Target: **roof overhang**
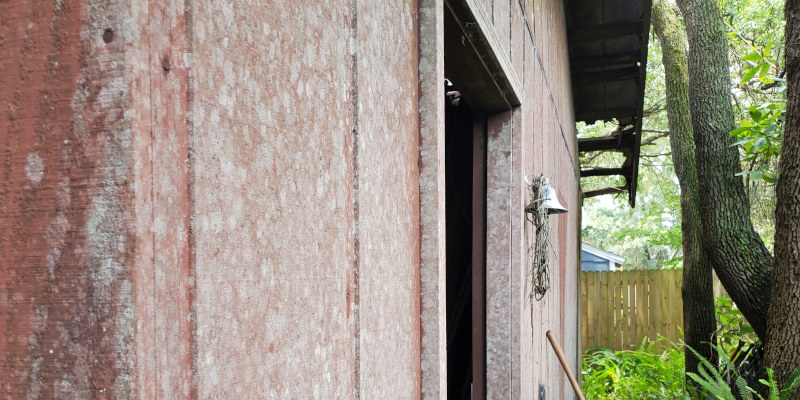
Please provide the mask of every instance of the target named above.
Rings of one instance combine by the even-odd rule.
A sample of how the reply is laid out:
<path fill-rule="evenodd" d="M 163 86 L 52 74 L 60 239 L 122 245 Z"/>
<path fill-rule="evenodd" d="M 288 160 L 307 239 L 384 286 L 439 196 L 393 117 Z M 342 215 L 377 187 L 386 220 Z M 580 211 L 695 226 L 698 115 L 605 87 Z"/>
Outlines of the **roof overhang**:
<path fill-rule="evenodd" d="M 620 265 L 624 264 L 625 259 L 624 257 L 587 244 L 582 242 L 581 246 L 581 250 L 594 255 L 601 258 L 614 262 L 616 264 Z"/>
<path fill-rule="evenodd" d="M 630 206 L 634 206 L 637 186 L 648 45 L 651 8 L 651 0 L 566 0 L 569 53 L 575 115 L 576 120 L 591 124 L 599 120 L 619 122 L 619 127 L 604 137 L 578 139 L 578 149 L 580 153 L 603 150 L 618 151 L 623 153 L 625 159 L 622 165 L 605 168 L 582 169 L 581 176 L 622 175 L 625 179 L 625 185 L 585 192 L 584 197 L 590 197 L 627 191 Z"/>

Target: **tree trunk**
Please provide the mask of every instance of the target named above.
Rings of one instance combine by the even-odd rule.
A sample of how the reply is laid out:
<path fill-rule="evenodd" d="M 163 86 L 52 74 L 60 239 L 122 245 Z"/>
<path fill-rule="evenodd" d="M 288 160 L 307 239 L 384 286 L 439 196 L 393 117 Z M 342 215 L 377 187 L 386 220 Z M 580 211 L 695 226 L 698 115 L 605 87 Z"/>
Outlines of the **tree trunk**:
<path fill-rule="evenodd" d="M 672 158 L 681 189 L 682 243 L 684 253 L 682 294 L 683 298 L 684 342 L 715 365 L 716 353 L 710 343 L 715 343 L 714 334 L 716 330 L 712 269 L 702 245 L 703 230 L 701 220 L 697 172 L 695 161 L 695 148 L 689 111 L 688 80 L 686 61 L 686 39 L 674 9 L 670 7 L 666 0 L 654 0 L 651 19 L 653 26 L 662 48 L 662 60 L 665 71 L 666 107 L 670 129 L 670 142 Z M 697 373 L 699 360 L 690 350 L 685 349 L 685 371 Z"/>
<path fill-rule="evenodd" d="M 760 338 L 766 338 L 768 308 L 770 297 L 770 276 L 772 257 L 755 231 L 750 218 L 750 209 L 742 178 L 734 175 L 741 171 L 738 150 L 730 145 L 734 142 L 728 133 L 736 126 L 731 101 L 731 90 L 726 29 L 714 0 L 678 0 L 685 21 L 689 47 L 688 65 L 689 73 L 689 96 L 692 124 L 696 147 L 698 183 L 702 190 L 699 197 L 703 230 L 703 244 L 709 259 L 721 282 Z"/>
<path fill-rule="evenodd" d="M 786 120 L 781 157 L 779 163 L 779 175 L 776 188 L 775 262 L 772 272 L 772 295 L 769 309 L 768 336 L 766 347 L 766 364 L 775 370 L 775 376 L 780 388 L 785 382 L 787 377 L 800 363 L 800 276 L 800 5 L 798 0 L 787 0 L 785 8 L 786 26 L 786 59 L 787 99 Z M 796 400 L 800 399 L 800 391 L 796 391 L 792 398 Z"/>

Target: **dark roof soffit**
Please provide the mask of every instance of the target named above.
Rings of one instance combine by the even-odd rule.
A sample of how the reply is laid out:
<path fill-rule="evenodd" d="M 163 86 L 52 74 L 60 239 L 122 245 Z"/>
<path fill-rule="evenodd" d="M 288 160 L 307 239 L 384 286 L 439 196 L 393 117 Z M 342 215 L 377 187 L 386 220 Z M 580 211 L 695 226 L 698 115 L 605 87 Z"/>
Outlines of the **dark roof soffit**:
<path fill-rule="evenodd" d="M 579 139 L 579 151 L 615 150 L 625 153 L 625 161 L 622 166 L 584 170 L 582 176 L 619 175 L 625 177 L 625 186 L 584 192 L 585 197 L 628 191 L 629 204 L 634 207 L 637 185 L 645 82 L 650 24 L 651 0 L 567 0 L 567 26 L 574 105 L 576 120 L 591 123 L 601 120 L 607 121 L 616 120 L 624 132 L 610 135 L 604 138 Z"/>

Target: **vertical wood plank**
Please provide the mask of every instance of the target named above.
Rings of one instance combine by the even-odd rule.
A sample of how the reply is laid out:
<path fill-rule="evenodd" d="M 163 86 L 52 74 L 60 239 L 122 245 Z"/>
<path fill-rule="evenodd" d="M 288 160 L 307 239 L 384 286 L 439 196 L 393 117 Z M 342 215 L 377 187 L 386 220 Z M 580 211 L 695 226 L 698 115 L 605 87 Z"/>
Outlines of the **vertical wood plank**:
<path fill-rule="evenodd" d="M 593 304 L 591 308 L 592 312 L 589 318 L 592 323 L 590 327 L 590 334 L 591 338 L 589 343 L 587 344 L 587 348 L 599 346 L 601 342 L 600 339 L 600 308 L 602 307 L 600 291 L 601 291 L 600 282 L 601 277 L 599 272 L 591 272 L 592 291 L 591 296 Z"/>
<path fill-rule="evenodd" d="M 673 270 L 672 290 L 675 307 L 673 309 L 674 315 L 673 320 L 675 325 L 672 329 L 675 335 L 675 342 L 682 338 L 678 327 L 683 328 L 683 296 L 681 296 L 681 285 L 683 282 L 683 270 Z"/>
<path fill-rule="evenodd" d="M 676 338 L 675 329 L 676 331 L 675 320 L 676 315 L 675 308 L 674 274 L 675 270 L 667 270 L 665 276 L 664 283 L 668 288 L 665 297 L 664 295 L 665 311 L 664 317 L 666 328 L 666 336 L 670 341 L 675 341 Z"/>
<path fill-rule="evenodd" d="M 626 315 L 624 319 L 625 323 L 625 341 L 626 345 L 622 348 L 629 348 L 628 345 L 633 343 L 633 333 L 635 329 L 635 321 L 634 317 L 635 309 L 633 302 L 635 298 L 635 282 L 634 275 L 627 271 L 624 275 L 624 282 L 625 304 Z"/>
<path fill-rule="evenodd" d="M 635 274 L 639 271 L 628 271 L 629 277 L 628 281 L 630 296 L 630 301 L 629 305 L 630 309 L 630 324 L 631 328 L 630 333 L 630 339 L 628 342 L 636 346 L 638 343 L 639 332 L 638 334 L 639 326 L 637 319 L 639 312 L 638 307 L 636 307 L 636 286 L 638 283 L 638 278 Z"/>
<path fill-rule="evenodd" d="M 614 340 L 612 349 L 617 350 L 619 349 L 621 340 L 621 299 L 622 299 L 620 287 L 620 276 L 615 272 L 609 272 L 614 289 L 614 302 L 612 303 L 614 316 Z"/>
<path fill-rule="evenodd" d="M 678 306 L 676 308 L 678 311 L 678 316 L 676 320 L 682 329 L 684 328 L 683 321 L 683 302 L 681 289 L 683 285 L 683 270 L 677 271 L 676 276 L 676 284 L 675 284 L 677 296 L 677 302 Z M 677 336 L 682 339 L 681 335 Z"/>
<path fill-rule="evenodd" d="M 581 305 L 580 310 L 581 320 L 581 342 L 582 348 L 580 349 L 581 353 L 585 352 L 585 348 L 588 338 L 588 327 L 587 323 L 589 316 L 588 307 L 589 309 L 588 294 L 588 272 L 580 271 L 580 286 L 581 294 L 580 292 Z"/>
<path fill-rule="evenodd" d="M 609 292 L 609 296 L 610 298 L 608 303 L 609 321 L 610 330 L 609 335 L 609 348 L 614 349 L 617 338 L 617 317 L 616 312 L 617 308 L 616 285 L 615 277 L 612 272 L 608 272 Z"/>
<path fill-rule="evenodd" d="M 608 272 L 602 271 L 600 275 L 601 282 L 600 283 L 601 291 L 600 289 L 601 299 L 601 310 L 599 323 L 601 331 L 600 336 L 600 345 L 604 347 L 610 347 L 611 342 L 610 337 L 612 321 L 610 321 L 611 314 L 608 306 L 611 300 L 609 297 L 609 279 Z"/>
<path fill-rule="evenodd" d="M 614 272 L 618 277 L 617 281 L 618 293 L 618 318 L 619 340 L 617 344 L 619 350 L 624 349 L 626 322 L 627 315 L 626 304 L 626 298 L 627 296 L 625 286 L 625 274 L 621 272 Z"/>
<path fill-rule="evenodd" d="M 660 292 L 656 274 L 654 270 L 647 270 L 647 274 L 649 290 L 648 295 L 648 336 L 651 341 L 657 339 L 658 330 L 657 325 L 657 316 L 660 311 L 660 299 L 659 292 Z"/>
<path fill-rule="evenodd" d="M 608 281 L 609 299 L 608 304 L 609 320 L 608 325 L 610 326 L 609 339 L 609 343 L 607 347 L 614 349 L 618 338 L 617 331 L 617 292 L 616 288 L 617 286 L 616 277 L 612 272 L 608 272 Z"/>
<path fill-rule="evenodd" d="M 668 299 L 669 301 L 669 287 L 671 286 L 669 283 L 669 274 L 665 274 L 661 273 L 660 276 L 660 286 L 661 290 L 660 295 L 660 333 L 662 336 L 669 337 L 670 333 L 669 325 L 667 319 L 662 317 L 669 315 Z"/>
<path fill-rule="evenodd" d="M 647 317 L 648 313 L 647 306 L 647 284 L 645 272 L 637 269 L 636 274 L 637 279 L 636 290 L 636 306 L 637 310 L 636 317 L 637 330 L 636 339 L 637 346 L 647 334 L 647 324 L 648 322 Z"/>
<path fill-rule="evenodd" d="M 591 294 L 591 298 L 594 304 L 592 309 L 593 313 L 589 317 L 593 324 L 590 328 L 590 335 L 591 337 L 590 342 L 586 348 L 598 346 L 601 342 L 600 335 L 600 318 L 602 305 L 601 292 L 601 276 L 599 272 L 591 274 L 592 278 L 591 281 L 594 292 Z"/>
<path fill-rule="evenodd" d="M 624 350 L 626 341 L 629 339 L 626 335 L 628 328 L 628 294 L 627 273 L 621 272 L 615 272 L 619 278 L 619 339 L 620 339 L 617 345 L 620 350 Z"/>

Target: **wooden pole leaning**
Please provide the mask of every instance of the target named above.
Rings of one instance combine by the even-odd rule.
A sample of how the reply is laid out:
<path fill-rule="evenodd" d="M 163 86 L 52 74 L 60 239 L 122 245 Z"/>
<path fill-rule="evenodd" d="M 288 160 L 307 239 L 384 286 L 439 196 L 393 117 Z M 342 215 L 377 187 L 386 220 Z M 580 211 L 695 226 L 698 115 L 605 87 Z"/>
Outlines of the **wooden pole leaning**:
<path fill-rule="evenodd" d="M 586 400 L 579 385 L 567 361 L 563 351 L 560 345 L 552 332 L 553 331 L 548 330 L 546 335 L 552 346 L 569 380 L 571 385 L 577 396 L 579 400 Z"/>

